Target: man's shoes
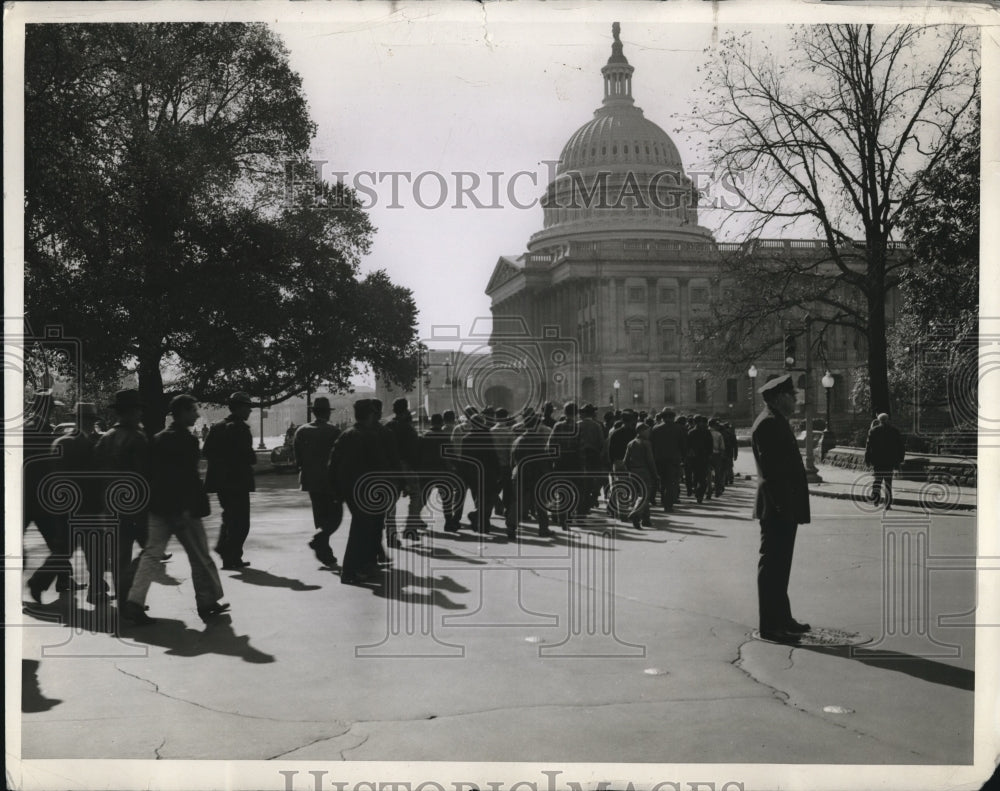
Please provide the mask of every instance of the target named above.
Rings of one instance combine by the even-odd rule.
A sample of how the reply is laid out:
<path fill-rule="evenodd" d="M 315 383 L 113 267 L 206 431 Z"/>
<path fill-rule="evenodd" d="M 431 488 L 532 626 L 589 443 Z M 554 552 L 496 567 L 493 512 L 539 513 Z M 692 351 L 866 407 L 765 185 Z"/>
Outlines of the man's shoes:
<path fill-rule="evenodd" d="M 207 621 L 214 617 L 224 613 L 228 611 L 231 606 L 227 603 L 216 602 L 210 605 L 198 606 L 197 611 L 199 616 L 203 621 Z"/>
<path fill-rule="evenodd" d="M 41 598 L 42 594 L 47 587 L 48 586 L 43 586 L 36 580 L 29 578 L 27 585 L 32 599 L 36 604 L 42 604 Z"/>
<path fill-rule="evenodd" d="M 172 557 L 172 553 L 166 553 L 160 558 L 160 562 L 165 562 L 171 559 Z"/>
<path fill-rule="evenodd" d="M 240 560 L 230 560 L 223 563 L 222 568 L 224 570 L 240 570 L 251 565 L 248 561 Z"/>
<path fill-rule="evenodd" d="M 361 573 L 351 573 L 347 574 L 341 573 L 341 584 L 354 585 L 361 585 L 368 581 L 369 577 L 365 574 Z"/>
<path fill-rule="evenodd" d="M 421 541 L 421 536 L 417 529 L 408 528 L 403 532 L 403 536 L 407 541 L 416 542 Z"/>
<path fill-rule="evenodd" d="M 452 533 L 457 533 L 461 528 L 461 524 L 456 521 L 454 522 L 446 522 L 443 528 L 445 532 Z"/>
<path fill-rule="evenodd" d="M 90 588 L 87 593 L 86 600 L 87 603 L 94 606 L 106 606 L 110 600 L 115 598 L 114 595 L 107 590 L 102 591 L 94 588 Z"/>
<path fill-rule="evenodd" d="M 792 618 L 785 626 L 784 631 L 795 634 L 803 634 L 811 630 L 811 624 L 799 622 Z"/>
<path fill-rule="evenodd" d="M 130 601 L 125 601 L 120 611 L 123 618 L 138 626 L 156 623 L 155 619 L 149 617 L 145 611 L 145 607 L 134 602 Z"/>
<path fill-rule="evenodd" d="M 539 528 L 539 536 L 547 538 L 556 535 L 550 529 L 546 528 Z"/>
<path fill-rule="evenodd" d="M 782 630 L 761 630 L 759 633 L 761 638 L 768 641 L 785 644 L 797 644 L 801 641 L 799 634 L 794 633 Z"/>

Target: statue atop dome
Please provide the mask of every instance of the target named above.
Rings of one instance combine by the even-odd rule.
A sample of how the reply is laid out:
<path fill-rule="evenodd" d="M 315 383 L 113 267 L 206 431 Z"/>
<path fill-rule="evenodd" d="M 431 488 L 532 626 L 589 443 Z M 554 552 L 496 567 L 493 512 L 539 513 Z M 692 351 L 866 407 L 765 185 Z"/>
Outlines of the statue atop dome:
<path fill-rule="evenodd" d="M 614 22 L 612 26 L 613 41 L 612 48 L 612 53 L 607 64 L 621 64 L 628 65 L 628 62 L 623 53 L 623 44 L 620 38 L 620 23 Z"/>

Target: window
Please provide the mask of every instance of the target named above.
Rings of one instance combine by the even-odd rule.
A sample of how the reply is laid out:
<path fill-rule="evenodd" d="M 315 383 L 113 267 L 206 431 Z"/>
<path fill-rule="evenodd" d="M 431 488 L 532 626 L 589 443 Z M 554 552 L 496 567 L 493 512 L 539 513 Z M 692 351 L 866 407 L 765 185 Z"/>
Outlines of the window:
<path fill-rule="evenodd" d="M 658 292 L 658 301 L 662 304 L 676 304 L 677 300 L 677 287 L 659 287 Z"/>
<path fill-rule="evenodd" d="M 673 378 L 665 378 L 663 381 L 663 389 L 664 395 L 663 400 L 665 405 L 671 405 L 677 402 L 677 381 Z"/>
<path fill-rule="evenodd" d="M 632 402 L 634 406 L 645 405 L 645 395 L 644 380 L 640 379 L 633 379 L 630 383 Z"/>
<path fill-rule="evenodd" d="M 691 304 L 707 304 L 709 301 L 709 290 L 707 286 L 691 286 Z"/>
<path fill-rule="evenodd" d="M 689 322 L 689 333 L 695 342 L 702 340 L 707 336 L 707 323 L 703 320 L 693 320 Z"/>
<path fill-rule="evenodd" d="M 728 378 L 726 384 L 726 398 L 728 403 L 733 404 L 738 401 L 738 386 L 737 379 L 733 378 Z"/>
<path fill-rule="evenodd" d="M 708 404 L 708 382 L 704 379 L 697 379 L 695 383 L 695 401 L 699 404 Z"/>
<path fill-rule="evenodd" d="M 629 349 L 629 353 L 634 354 L 642 354 L 645 350 L 645 333 L 642 327 L 631 326 L 628 331 Z"/>
<path fill-rule="evenodd" d="M 676 324 L 673 322 L 664 322 L 659 325 L 660 353 L 666 355 L 676 355 L 678 349 Z"/>
<path fill-rule="evenodd" d="M 642 286 L 629 286 L 627 289 L 627 301 L 630 303 L 641 303 L 645 302 L 645 288 Z"/>

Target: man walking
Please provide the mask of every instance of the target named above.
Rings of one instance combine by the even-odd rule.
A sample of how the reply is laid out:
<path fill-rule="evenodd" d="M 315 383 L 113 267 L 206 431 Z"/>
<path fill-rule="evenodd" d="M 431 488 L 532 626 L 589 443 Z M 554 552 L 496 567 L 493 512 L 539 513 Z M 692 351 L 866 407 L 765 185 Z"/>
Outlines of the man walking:
<path fill-rule="evenodd" d="M 346 504 L 351 515 L 348 539 L 341 570 L 341 583 L 355 585 L 367 581 L 378 573 L 378 559 L 381 549 L 381 536 L 385 519 L 385 506 L 371 502 L 372 498 L 365 495 L 376 482 L 370 477 L 371 473 L 385 473 L 390 464 L 382 429 L 379 423 L 380 412 L 375 399 L 360 399 L 354 402 L 355 424 L 340 435 L 335 443 L 329 460 L 328 469 L 331 485 L 338 499 Z"/>
<path fill-rule="evenodd" d="M 132 475 L 148 481 L 149 471 L 149 442 L 141 426 L 143 407 L 138 391 L 131 389 L 117 391 L 112 407 L 117 417 L 115 424 L 98 439 L 94 452 L 95 465 L 99 470 L 113 474 Z M 119 516 L 116 533 L 116 561 L 114 573 L 116 596 L 122 602 L 129 591 L 138 560 L 133 561 L 133 545 L 145 548 L 148 533 L 147 514 L 145 510 L 139 514 Z"/>
<path fill-rule="evenodd" d="M 458 502 L 459 490 L 454 481 L 456 474 L 454 463 L 446 452 L 450 444 L 450 432 L 447 428 L 442 413 L 431 414 L 429 429 L 420 437 L 421 504 L 427 506 L 432 490 L 438 490 L 444 519 L 444 529 L 448 532 L 457 532 L 460 519 L 462 503 Z M 454 412 L 449 411 L 451 422 L 454 423 Z"/>
<path fill-rule="evenodd" d="M 681 425 L 675 422 L 675 412 L 669 409 L 663 409 L 658 416 L 659 421 L 651 431 L 652 448 L 661 487 L 661 502 L 665 512 L 670 512 L 675 504 L 679 502 L 681 467 L 686 451 L 686 433 Z"/>
<path fill-rule="evenodd" d="M 702 415 L 696 415 L 693 422 L 695 426 L 689 430 L 687 439 L 688 455 L 687 460 L 690 466 L 694 497 L 701 504 L 706 494 L 710 500 L 712 493 L 709 487 L 709 474 L 714 448 L 713 438 L 708 426 L 707 418 Z"/>
<path fill-rule="evenodd" d="M 156 621 L 145 614 L 145 601 L 149 587 L 171 537 L 176 536 L 185 550 L 191 567 L 197 610 L 200 617 L 207 621 L 229 609 L 229 605 L 221 602 L 223 591 L 216 567 L 211 557 L 202 520 L 209 512 L 209 503 L 198 472 L 199 453 L 197 440 L 189 431 L 199 417 L 197 402 L 191 395 L 176 395 L 169 404 L 172 423 L 153 438 L 150 451 L 150 498 L 148 539 L 122 610 L 123 617 L 137 625 L 146 625 Z"/>
<path fill-rule="evenodd" d="M 52 451 L 55 457 L 52 463 L 53 472 L 60 473 L 78 488 L 81 499 L 76 511 L 80 515 L 97 514 L 101 511 L 100 493 L 91 474 L 94 468 L 94 446 L 97 439 L 92 430 L 97 416 L 95 405 L 91 403 L 77 403 L 76 408 L 76 427 L 72 434 L 59 436 L 52 443 Z M 57 580 L 68 580 L 71 574 L 70 559 L 74 550 L 68 515 L 55 516 L 53 522 L 57 537 L 51 546 L 49 555 L 28 581 L 29 590 L 35 602 L 40 602 L 41 593 Z M 108 562 L 93 541 L 85 541 L 84 547 L 90 578 L 87 600 L 89 604 L 106 604 L 106 585 L 103 578 Z M 102 535 L 100 545 L 104 543 Z"/>
<path fill-rule="evenodd" d="M 408 496 L 406 524 L 403 533 L 406 538 L 415 541 L 420 539 L 417 529 L 426 529 L 427 525 L 421 520 L 422 501 L 417 473 L 420 465 L 419 452 L 419 439 L 406 398 L 397 398 L 393 403 L 393 417 L 383 426 L 391 436 L 398 455 L 402 480 L 391 481 L 395 494 L 394 499 L 387 512 L 386 520 L 387 546 L 399 549 L 400 544 L 396 518 L 396 505 L 402 496 Z"/>
<path fill-rule="evenodd" d="M 213 425 L 205 442 L 203 454 L 208 461 L 206 480 L 206 491 L 216 493 L 222 510 L 222 522 L 215 551 L 221 556 L 224 570 L 238 570 L 251 564 L 243 560 L 243 548 L 250 529 L 250 492 L 255 491 L 253 466 L 256 462 L 251 431 L 246 422 L 252 409 L 252 402 L 248 393 L 236 392 L 229 399 L 230 414 L 223 420 Z"/>
<path fill-rule="evenodd" d="M 874 477 L 872 499 L 875 506 L 881 503 L 881 487 L 884 482 L 886 509 L 890 511 L 893 497 L 892 488 L 894 469 L 899 469 L 905 457 L 905 445 L 902 435 L 890 422 L 888 414 L 882 412 L 877 416 L 876 423 L 869 431 L 866 444 L 865 461 L 874 468 Z"/>
<path fill-rule="evenodd" d="M 761 531 L 758 570 L 759 629 L 762 638 L 785 643 L 798 643 L 800 634 L 809 631 L 810 626 L 793 619 L 787 592 L 797 527 L 810 521 L 809 497 L 805 470 L 794 434 L 788 420 L 795 410 L 795 390 L 790 374 L 768 381 L 759 391 L 766 405 L 753 424 L 751 442 L 758 478 L 754 517 L 760 521 Z"/>
<path fill-rule="evenodd" d="M 330 424 L 331 406 L 328 398 L 321 396 L 314 399 L 311 408 L 314 420 L 296 429 L 293 441 L 293 452 L 299 475 L 300 488 L 309 494 L 316 533 L 308 543 L 320 563 L 334 568 L 338 562 L 330 546 L 330 538 L 342 523 L 343 505 L 337 499 L 330 484 L 327 466 L 334 443 L 341 433 L 339 429 Z"/>
<path fill-rule="evenodd" d="M 560 503 L 554 512 L 556 523 L 564 530 L 568 530 L 568 521 L 574 515 L 571 510 L 579 513 L 584 506 L 584 488 L 582 478 L 581 438 L 577 421 L 577 406 L 575 402 L 568 402 L 564 405 L 562 418 L 553 426 L 548 442 L 548 449 L 557 453 L 553 461 L 553 470 L 564 480 L 563 487 L 571 487 L 575 493 L 576 503 Z"/>

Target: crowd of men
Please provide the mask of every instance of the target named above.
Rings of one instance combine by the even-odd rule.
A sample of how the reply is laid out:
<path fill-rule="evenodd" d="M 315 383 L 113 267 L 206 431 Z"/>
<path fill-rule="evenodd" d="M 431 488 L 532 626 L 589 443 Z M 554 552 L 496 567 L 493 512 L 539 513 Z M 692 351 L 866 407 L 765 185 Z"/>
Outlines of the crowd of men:
<path fill-rule="evenodd" d="M 379 573 L 379 565 L 387 562 L 386 548 L 400 547 L 403 541 L 417 541 L 427 526 L 422 517 L 428 504 L 441 510 L 446 533 L 466 528 L 488 534 L 493 515 L 503 519 L 508 539 L 533 522 L 542 537 L 552 536 L 552 525 L 565 530 L 598 506 L 603 493 L 607 513 L 638 529 L 652 525 L 650 511 L 657 499 L 667 513 L 680 501 L 682 488 L 698 502 L 720 496 L 733 478 L 733 463 L 738 453 L 735 431 L 728 422 L 698 415 L 679 416 L 669 408 L 653 414 L 631 410 L 608 411 L 599 422 L 594 405 L 564 404 L 558 417 L 553 403 L 546 403 L 539 412 L 530 406 L 513 415 L 503 408 L 466 406 L 460 415 L 451 410 L 430 415 L 427 429 L 420 431 L 405 397 L 393 401 L 391 418 L 383 421 L 383 405 L 379 399 L 360 399 L 354 404 L 355 425 L 343 432 L 331 425 L 329 400 L 321 396 L 312 403 L 313 421 L 296 429 L 293 446 L 302 489 L 309 493 L 316 532 L 309 544 L 320 561 L 334 568 L 339 564 L 330 547 L 330 537 L 341 524 L 345 504 L 352 518 L 340 579 L 347 584 L 362 582 Z M 397 506 L 402 497 L 407 499 L 405 523 L 399 525 Z M 472 508 L 463 522 L 464 505 L 471 496 Z"/>
<path fill-rule="evenodd" d="M 603 503 L 608 515 L 639 529 L 651 525 L 651 509 L 658 503 L 669 514 L 685 495 L 698 501 L 721 496 L 732 479 L 737 450 L 736 433 L 728 422 L 699 415 L 678 415 L 668 407 L 653 415 L 628 409 L 606 413 L 598 421 L 594 405 L 565 402 L 558 417 L 552 403 L 513 414 L 502 408 L 466 409 L 431 415 L 428 428 L 420 432 L 405 398 L 396 400 L 386 421 L 378 398 L 354 402 L 355 424 L 344 431 L 330 424 L 330 400 L 320 396 L 311 403 L 312 421 L 296 428 L 292 442 L 301 488 L 309 494 L 316 531 L 308 545 L 326 567 L 339 566 L 329 542 L 348 509 L 351 521 L 340 576 L 343 584 L 360 584 L 378 574 L 389 561 L 386 550 L 421 538 L 424 508 L 439 507 L 447 533 L 466 528 L 488 534 L 493 514 L 502 519 L 510 540 L 532 523 L 541 537 L 553 536 L 552 525 L 565 530 Z M 222 514 L 215 550 L 227 571 L 251 565 L 242 554 L 250 529 L 250 503 L 256 458 L 247 421 L 253 404 L 246 393 L 234 393 L 229 400 L 230 415 L 209 428 L 201 448 L 192 430 L 199 418 L 198 403 L 191 395 L 176 395 L 169 404 L 171 422 L 150 439 L 142 428 L 143 405 L 136 390 L 122 390 L 111 405 L 118 418 L 111 430 L 95 433 L 96 406 L 78 403 L 76 431 L 56 437 L 47 417 L 52 402 L 38 397 L 25 427 L 24 528 L 35 522 L 50 552 L 26 582 L 35 603 L 53 583 L 61 594 L 88 587 L 87 602 L 100 608 L 117 596 L 121 617 L 138 625 L 152 623 L 145 601 L 171 538 L 176 537 L 189 559 L 198 614 L 207 621 L 228 610 L 202 519 L 210 513 L 209 493 L 216 493 Z M 754 425 L 751 442 L 759 477 L 755 513 L 762 527 L 758 585 L 762 636 L 790 642 L 809 627 L 792 619 L 786 593 L 796 526 L 810 520 L 802 461 L 787 417 L 794 411 L 794 387 L 787 375 L 764 385 L 765 408 Z M 69 515 L 96 515 L 109 539 L 83 542 L 90 583 L 76 583 L 70 561 L 75 549 Z M 49 471 L 77 488 L 72 508 L 54 508 L 46 488 Z M 112 488 L 131 485 L 132 497 L 111 496 Z M 408 499 L 403 525 L 396 516 L 402 497 Z M 199 471 L 201 457 L 208 461 L 204 484 Z M 462 518 L 469 496 L 474 507 Z M 115 507 L 115 497 L 133 507 Z M 111 572 L 114 593 L 104 578 Z"/>

